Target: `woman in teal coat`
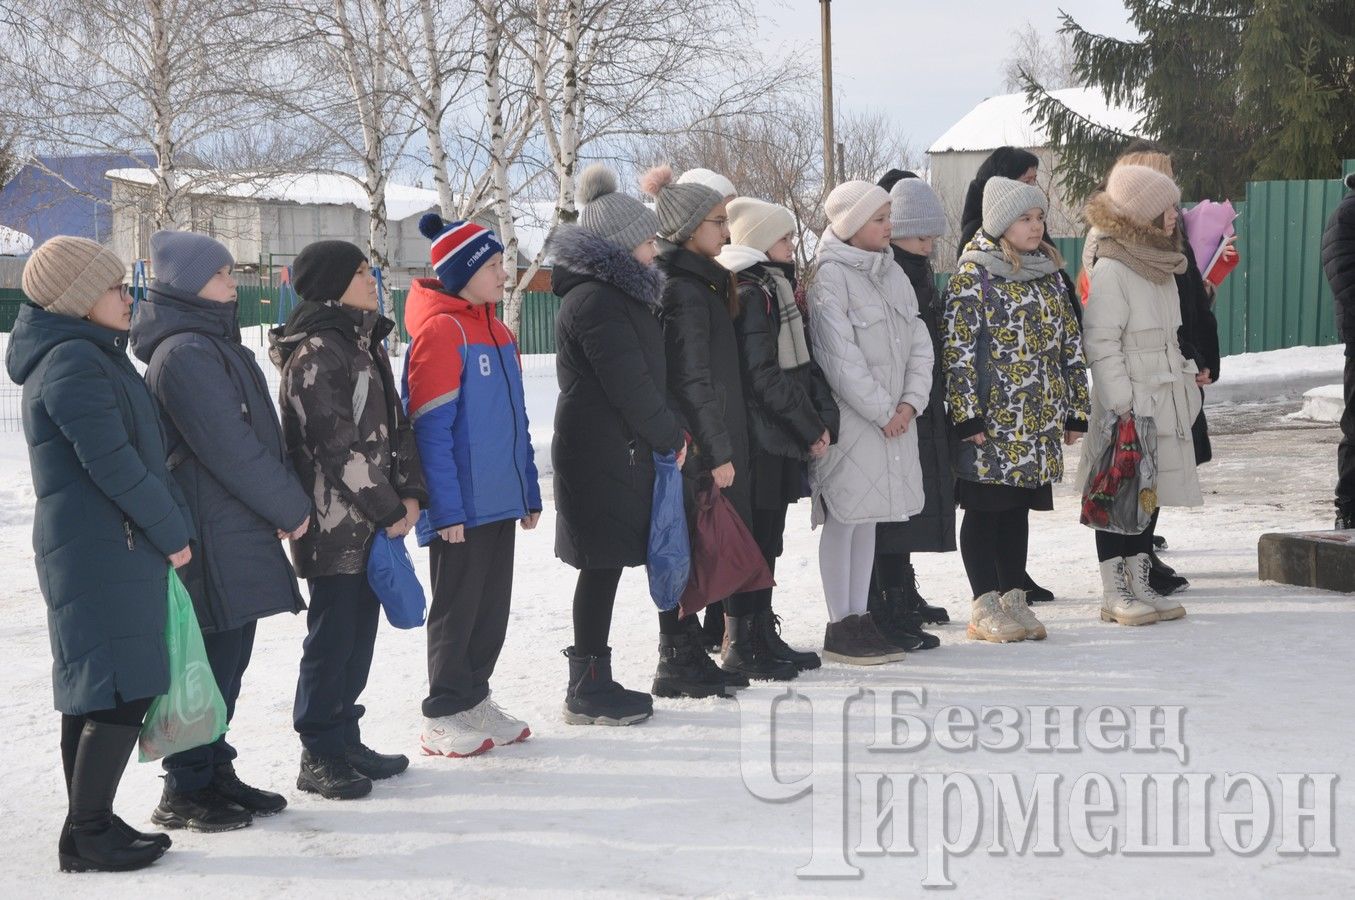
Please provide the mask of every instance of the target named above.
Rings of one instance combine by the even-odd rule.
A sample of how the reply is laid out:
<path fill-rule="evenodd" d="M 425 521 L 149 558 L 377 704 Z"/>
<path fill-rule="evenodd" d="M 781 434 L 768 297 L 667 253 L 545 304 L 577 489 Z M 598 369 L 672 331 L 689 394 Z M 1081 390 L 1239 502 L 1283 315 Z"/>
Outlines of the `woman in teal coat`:
<path fill-rule="evenodd" d="M 22 414 L 35 492 L 34 545 L 39 584 L 46 602 L 52 651 L 55 706 L 63 714 L 61 746 L 70 805 L 59 843 L 59 862 L 64 871 L 137 869 L 150 864 L 170 846 L 167 836 L 137 833 L 112 813 L 112 800 L 152 699 L 168 689 L 169 675 L 165 635 L 168 569 L 190 560 L 191 518 L 165 464 L 166 452 L 155 403 L 126 354 L 131 305 L 122 261 L 100 245 L 82 238 L 54 237 L 37 250 L 25 266 L 22 285 L 31 302 L 22 307 L 9 341 L 6 363 L 9 376 L 22 386 Z"/>

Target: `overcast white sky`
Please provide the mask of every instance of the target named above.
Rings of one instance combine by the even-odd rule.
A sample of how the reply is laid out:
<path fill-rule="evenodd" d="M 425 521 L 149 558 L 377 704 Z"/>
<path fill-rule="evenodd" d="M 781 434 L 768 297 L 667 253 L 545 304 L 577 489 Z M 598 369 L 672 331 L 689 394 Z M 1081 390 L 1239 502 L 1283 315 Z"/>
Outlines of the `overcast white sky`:
<path fill-rule="evenodd" d="M 1059 25 L 1058 9 L 1065 10 L 1086 29 L 1123 38 L 1134 37 L 1121 0 L 847 0 L 833 0 L 834 88 L 843 106 L 886 110 L 919 154 L 982 99 L 1003 92 L 1002 64 L 1010 49 L 1011 35 L 1028 21 L 1051 35 Z M 809 54 L 818 67 L 820 8 L 819 0 L 755 0 L 765 19 L 758 38 L 765 49 Z"/>

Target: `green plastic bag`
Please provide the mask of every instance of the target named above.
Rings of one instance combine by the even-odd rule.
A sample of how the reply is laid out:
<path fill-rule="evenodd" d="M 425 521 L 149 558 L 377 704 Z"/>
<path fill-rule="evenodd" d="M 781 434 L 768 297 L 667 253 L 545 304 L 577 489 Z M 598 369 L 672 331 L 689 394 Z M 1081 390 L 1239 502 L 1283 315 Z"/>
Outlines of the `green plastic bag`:
<path fill-rule="evenodd" d="M 139 760 L 145 762 L 214 742 L 227 730 L 226 705 L 217 685 L 208 659 L 191 597 L 172 566 L 168 576 L 168 612 L 165 633 L 169 661 L 170 681 L 167 693 L 155 698 L 148 712 L 139 737 Z"/>

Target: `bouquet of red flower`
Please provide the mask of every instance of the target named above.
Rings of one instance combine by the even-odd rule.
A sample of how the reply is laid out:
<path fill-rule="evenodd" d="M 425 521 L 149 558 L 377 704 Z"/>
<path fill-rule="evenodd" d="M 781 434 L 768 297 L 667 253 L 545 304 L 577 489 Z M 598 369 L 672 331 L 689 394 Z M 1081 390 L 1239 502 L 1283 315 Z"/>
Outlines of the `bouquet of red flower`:
<path fill-rule="evenodd" d="M 1097 458 L 1097 463 L 1084 484 L 1080 522 L 1095 529 L 1125 534 L 1140 534 L 1146 529 L 1157 506 L 1154 452 L 1156 438 L 1155 425 L 1151 417 L 1135 417 L 1131 412 L 1119 417 L 1107 413 L 1099 433 L 1105 446 Z"/>

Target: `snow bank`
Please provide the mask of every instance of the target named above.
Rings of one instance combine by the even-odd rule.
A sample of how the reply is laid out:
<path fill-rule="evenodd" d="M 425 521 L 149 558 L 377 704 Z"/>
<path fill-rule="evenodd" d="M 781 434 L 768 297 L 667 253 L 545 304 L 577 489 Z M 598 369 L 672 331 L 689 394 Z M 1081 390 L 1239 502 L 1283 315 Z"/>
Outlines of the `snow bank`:
<path fill-rule="evenodd" d="M 1296 347 L 1270 351 L 1239 354 L 1226 357 L 1221 361 L 1222 381 L 1206 387 L 1206 399 L 1208 403 L 1239 402 L 1253 402 L 1275 399 L 1298 399 L 1308 390 L 1341 381 L 1344 368 L 1344 344 L 1317 347 Z"/>
<path fill-rule="evenodd" d="M 1300 411 L 1294 414 L 1297 418 L 1320 422 L 1339 423 L 1345 408 L 1345 404 L 1342 384 L 1332 384 L 1310 390 L 1304 394 L 1304 404 Z"/>

